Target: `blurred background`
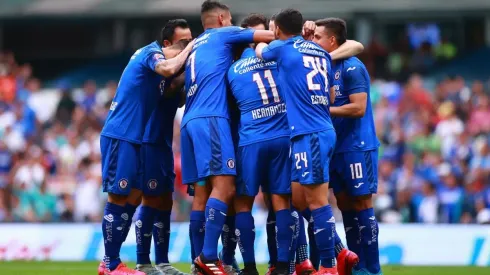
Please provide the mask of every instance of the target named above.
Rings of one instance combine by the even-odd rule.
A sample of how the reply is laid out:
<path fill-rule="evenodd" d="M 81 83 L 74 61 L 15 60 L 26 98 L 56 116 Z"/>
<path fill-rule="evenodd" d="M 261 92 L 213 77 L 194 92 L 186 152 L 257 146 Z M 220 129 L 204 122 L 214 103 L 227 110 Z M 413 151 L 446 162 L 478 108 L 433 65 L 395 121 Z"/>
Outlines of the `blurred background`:
<path fill-rule="evenodd" d="M 371 96 L 378 136 L 381 141 L 379 171 L 379 191 L 375 203 L 379 220 L 385 224 L 380 239 L 381 244 L 397 242 L 395 232 L 432 232 L 425 238 L 453 235 L 441 229 L 454 230 L 471 239 L 462 240 L 469 246 L 463 256 L 443 257 L 435 264 L 490 264 L 490 246 L 474 250 L 472 245 L 480 235 L 488 237 L 489 227 L 473 225 L 451 227 L 446 224 L 490 224 L 490 0 L 301 0 L 231 0 L 221 1 L 230 5 L 235 23 L 252 11 L 270 15 L 286 7 L 297 7 L 309 20 L 335 16 L 347 20 L 350 38 L 364 43 L 365 51 L 359 57 L 366 64 L 371 76 Z M 155 40 L 167 19 L 187 18 L 195 37 L 202 32 L 199 13 L 200 0 L 0 0 L 0 221 L 10 225 L 0 225 L 0 232 L 14 232 L 16 228 L 31 230 L 25 223 L 50 223 L 49 228 L 61 228 L 52 223 L 86 223 L 100 221 L 106 196 L 101 192 L 101 175 L 99 135 L 120 76 L 131 54 L 137 49 Z M 189 219 L 190 201 L 180 180 L 179 124 L 182 113 L 179 109 L 175 122 L 174 148 L 177 178 L 172 221 L 181 222 Z M 417 259 L 403 257 L 403 252 L 411 246 L 400 241 L 400 251 L 382 250 L 385 263 L 424 264 L 423 254 Z M 254 212 L 256 224 L 264 223 L 267 212 L 259 195 Z M 1 250 L 2 244 L 10 250 L 11 239 L 0 238 L 0 259 L 16 257 Z M 88 247 L 97 250 L 83 254 L 86 259 L 96 259 L 99 254 L 97 242 Z M 99 226 L 90 224 L 91 236 L 87 239 L 94 241 Z M 399 226 L 406 223 L 429 224 L 443 224 L 436 227 L 411 225 Z M 189 259 L 181 250 L 173 259 Z M 83 224 L 69 228 L 86 228 Z M 11 223 L 24 223 L 22 228 Z M 489 254 L 480 259 L 482 251 Z M 418 242 L 423 242 L 423 236 L 419 235 Z"/>

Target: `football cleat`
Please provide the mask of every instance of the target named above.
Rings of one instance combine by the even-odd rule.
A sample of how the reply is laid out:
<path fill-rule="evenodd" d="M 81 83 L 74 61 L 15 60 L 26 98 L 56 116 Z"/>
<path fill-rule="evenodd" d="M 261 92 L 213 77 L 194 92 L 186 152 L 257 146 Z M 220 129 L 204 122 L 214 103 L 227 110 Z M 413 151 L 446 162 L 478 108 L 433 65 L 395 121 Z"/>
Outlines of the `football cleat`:
<path fill-rule="evenodd" d="M 98 269 L 98 275 L 104 275 L 106 268 L 105 262 L 103 261 L 102 260 L 99 264 Z"/>
<path fill-rule="evenodd" d="M 167 263 L 163 263 L 156 265 L 157 266 L 155 267 L 165 275 L 189 275 L 179 270 L 171 265 Z M 192 271 L 192 268 L 191 269 Z"/>
<path fill-rule="evenodd" d="M 301 264 L 296 264 L 295 271 L 296 275 L 309 275 L 315 272 L 317 272 L 316 271 L 311 262 L 309 259 L 306 259 L 306 260 L 300 263 Z"/>
<path fill-rule="evenodd" d="M 337 267 L 339 275 L 352 275 L 352 271 L 354 266 L 359 262 L 359 259 L 357 255 L 353 252 L 349 250 L 344 248 L 339 254 L 337 257 Z"/>
<path fill-rule="evenodd" d="M 209 262 L 204 262 L 202 258 L 202 255 L 199 255 L 194 261 L 195 266 L 199 275 L 224 275 L 227 273 L 226 272 L 221 261 Z"/>
<path fill-rule="evenodd" d="M 147 275 L 143 272 L 128 268 L 124 263 L 120 263 L 114 270 L 110 271 L 110 270 L 106 268 L 105 271 L 104 275 Z"/>
<path fill-rule="evenodd" d="M 315 275 L 338 275 L 337 267 L 327 268 L 320 266 L 320 269 L 316 272 L 312 274 Z"/>

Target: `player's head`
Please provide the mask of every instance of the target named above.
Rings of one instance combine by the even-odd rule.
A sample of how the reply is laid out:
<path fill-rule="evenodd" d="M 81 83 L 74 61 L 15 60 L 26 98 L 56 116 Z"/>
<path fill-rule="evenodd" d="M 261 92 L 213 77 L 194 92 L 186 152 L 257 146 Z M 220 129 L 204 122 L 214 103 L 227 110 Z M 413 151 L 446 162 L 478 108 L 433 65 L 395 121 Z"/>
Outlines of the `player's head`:
<path fill-rule="evenodd" d="M 301 35 L 303 27 L 303 17 L 301 13 L 297 10 L 293 9 L 285 9 L 276 15 L 274 22 L 275 22 L 275 31 L 274 29 L 275 34 L 278 39 L 286 39 L 293 36 Z"/>
<path fill-rule="evenodd" d="M 273 15 L 272 15 L 269 21 L 269 30 L 270 30 L 274 31 L 275 29 L 275 19 L 277 15 L 275 14 Z"/>
<path fill-rule="evenodd" d="M 325 19 L 321 19 L 316 21 L 316 27 L 313 41 L 318 44 L 329 53 L 336 49 L 346 41 L 347 35 L 347 27 L 345 21 L 339 18 L 327 18 Z"/>
<path fill-rule="evenodd" d="M 232 19 L 229 7 L 228 6 L 217 1 L 213 1 L 207 0 L 201 6 L 201 18 L 202 24 L 205 29 L 210 28 L 217 28 L 221 27 L 232 26 Z"/>
<path fill-rule="evenodd" d="M 265 16 L 261 14 L 253 13 L 252 13 L 242 20 L 241 27 L 246 28 L 251 28 L 257 30 L 266 30 L 268 26 L 267 25 L 267 20 Z"/>
<path fill-rule="evenodd" d="M 185 19 L 174 19 L 168 21 L 162 29 L 161 31 L 160 42 L 163 47 L 168 47 L 176 43 L 181 40 L 192 40 L 192 34 L 189 25 Z"/>
<path fill-rule="evenodd" d="M 168 59 L 174 58 L 176 56 L 185 49 L 185 48 L 190 42 L 190 40 L 184 39 L 176 42 L 168 47 L 162 48 L 165 58 Z"/>

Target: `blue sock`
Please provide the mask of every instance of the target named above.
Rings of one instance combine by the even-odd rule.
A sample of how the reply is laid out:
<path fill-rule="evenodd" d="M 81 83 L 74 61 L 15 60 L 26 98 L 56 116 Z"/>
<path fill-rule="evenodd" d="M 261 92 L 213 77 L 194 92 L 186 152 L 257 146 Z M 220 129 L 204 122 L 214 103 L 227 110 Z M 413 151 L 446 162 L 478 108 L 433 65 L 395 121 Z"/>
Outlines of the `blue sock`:
<path fill-rule="evenodd" d="M 133 217 L 138 206 L 138 205 L 135 206 L 128 203 L 125 206 L 125 212 L 127 215 L 123 217 L 124 221 L 122 235 L 123 233 L 122 243 L 124 243 L 125 242 L 131 228 L 131 225 Z"/>
<path fill-rule="evenodd" d="M 104 260 L 106 264 L 106 268 L 110 270 L 114 270 L 121 262 L 119 255 L 123 240 L 123 235 L 122 235 L 124 220 L 121 216 L 127 216 L 127 213 L 125 211 L 125 207 L 114 204 L 107 202 L 104 211 L 104 216 L 102 222 L 102 227 L 104 242 L 105 253 Z"/>
<path fill-rule="evenodd" d="M 369 208 L 361 211 L 357 213 L 357 216 L 359 224 L 362 250 L 362 256 L 365 257 L 366 266 L 367 270 L 371 273 L 376 274 L 380 272 L 378 241 L 379 228 L 375 216 L 373 208 Z"/>
<path fill-rule="evenodd" d="M 170 223 L 171 211 L 158 211 L 155 216 L 154 221 L 153 228 L 153 232 L 155 252 L 155 264 L 157 265 L 163 263 L 169 263 L 168 254 L 169 249 L 170 233 Z"/>
<path fill-rule="evenodd" d="M 205 228 L 205 216 L 204 211 L 191 211 L 190 216 L 190 236 L 192 237 L 191 241 L 193 248 L 194 252 L 194 256 L 192 261 L 199 256 L 202 251 L 204 242 Z"/>
<path fill-rule="evenodd" d="M 295 232 L 295 223 L 293 219 L 292 213 L 290 209 L 284 209 L 276 212 L 276 230 L 277 248 L 278 254 L 277 258 L 277 262 L 290 264 L 289 263 L 291 255 L 293 239 Z"/>
<path fill-rule="evenodd" d="M 291 248 L 289 252 L 289 274 L 295 273 L 294 272 L 295 268 L 295 257 L 296 251 L 300 228 L 300 216 L 297 210 L 293 207 L 291 208 L 291 212 L 292 220 L 294 225 L 294 229 L 292 238 L 291 243 Z"/>
<path fill-rule="evenodd" d="M 360 239 L 359 231 L 359 227 L 358 223 L 357 214 L 355 211 L 343 211 L 342 214 L 344 227 L 346 234 L 347 248 L 357 254 L 359 258 L 359 262 L 355 268 L 365 268 L 365 261 L 361 255 L 359 239 Z"/>
<path fill-rule="evenodd" d="M 315 268 L 317 270 L 319 269 L 320 261 L 319 251 L 318 250 L 316 244 L 314 232 L 314 224 L 313 220 L 311 216 L 311 210 L 308 208 L 302 212 L 303 217 L 307 220 L 308 224 L 308 228 L 307 231 L 308 235 L 309 251 L 309 257 L 312 264 Z"/>
<path fill-rule="evenodd" d="M 235 233 L 235 220 L 236 218 L 234 214 L 233 216 L 227 216 L 226 220 L 221 236 L 223 247 L 223 256 L 222 260 L 225 265 L 232 265 L 235 259 L 235 252 L 237 244 L 237 241 Z"/>
<path fill-rule="evenodd" d="M 276 225 L 276 216 L 274 211 L 271 206 L 268 213 L 266 228 L 267 236 L 267 243 L 269 254 L 269 265 L 271 266 L 275 266 L 277 261 L 277 252 L 276 233 L 275 229 Z"/>
<path fill-rule="evenodd" d="M 137 264 L 151 264 L 150 257 L 151 239 L 152 235 L 153 223 L 157 210 L 153 208 L 146 206 L 142 206 L 137 216 L 137 220 L 135 223 L 136 238 L 137 248 L 136 250 L 137 254 Z"/>
<path fill-rule="evenodd" d="M 215 198 L 210 198 L 207 203 L 205 212 L 206 218 L 204 245 L 203 246 L 202 254 L 205 260 L 214 262 L 218 260 L 217 250 L 218 244 L 219 239 L 224 225 L 226 220 L 227 212 L 228 208 L 227 204 Z"/>
<path fill-rule="evenodd" d="M 245 265 L 250 265 L 255 264 L 254 248 L 255 238 L 255 232 L 254 219 L 251 212 L 241 212 L 236 214 L 236 225 L 238 242 L 243 259 Z"/>
<path fill-rule="evenodd" d="M 334 235 L 335 237 L 335 219 L 333 215 L 332 209 L 330 205 L 327 205 L 320 208 L 313 210 L 312 214 L 314 222 L 314 230 L 315 239 L 319 252 L 321 265 L 326 268 L 330 268 L 335 266 Z"/>
<path fill-rule="evenodd" d="M 301 263 L 308 259 L 308 242 L 307 244 L 305 225 L 303 216 L 300 213 L 299 217 L 299 221 L 298 236 L 297 244 L 296 249 L 296 263 Z"/>
<path fill-rule="evenodd" d="M 191 223 L 189 223 L 189 237 L 191 249 L 191 264 L 197 256 L 195 255 L 194 246 L 193 235 L 192 237 Z"/>
<path fill-rule="evenodd" d="M 334 242 L 335 256 L 337 257 L 344 248 L 345 248 L 335 229 Z"/>

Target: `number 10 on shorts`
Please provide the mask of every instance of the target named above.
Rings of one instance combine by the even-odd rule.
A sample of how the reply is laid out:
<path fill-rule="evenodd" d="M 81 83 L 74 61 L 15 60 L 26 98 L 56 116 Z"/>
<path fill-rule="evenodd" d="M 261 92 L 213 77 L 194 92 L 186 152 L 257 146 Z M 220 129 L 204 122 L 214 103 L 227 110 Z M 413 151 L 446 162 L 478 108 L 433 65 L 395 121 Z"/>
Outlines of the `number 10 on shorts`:
<path fill-rule="evenodd" d="M 296 167 L 298 170 L 302 168 L 300 162 L 302 161 L 304 165 L 304 168 L 307 168 L 308 166 L 308 164 L 306 152 L 301 152 L 299 153 L 295 153 Z"/>
<path fill-rule="evenodd" d="M 350 164 L 350 167 L 352 179 L 361 179 L 363 178 L 362 167 L 361 163 L 353 163 L 355 164 Z"/>

